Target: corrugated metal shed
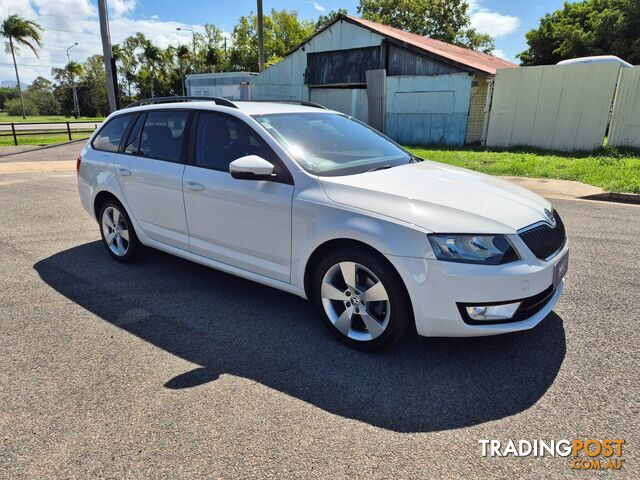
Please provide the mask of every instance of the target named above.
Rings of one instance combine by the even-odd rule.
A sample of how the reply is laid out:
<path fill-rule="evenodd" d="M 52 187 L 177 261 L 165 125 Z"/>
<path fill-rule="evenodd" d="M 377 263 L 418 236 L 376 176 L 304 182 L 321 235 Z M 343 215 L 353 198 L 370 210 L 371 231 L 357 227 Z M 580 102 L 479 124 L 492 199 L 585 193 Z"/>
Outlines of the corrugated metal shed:
<path fill-rule="evenodd" d="M 386 90 L 387 78 L 385 69 L 377 69 L 375 70 L 370 70 L 366 72 L 367 86 L 368 116 L 367 123 L 374 128 L 382 132 L 385 132 L 386 98 Z"/>
<path fill-rule="evenodd" d="M 441 41 L 421 36 L 375 22 L 355 17 L 345 15 L 340 17 L 347 21 L 360 25 L 385 37 L 396 41 L 407 47 L 413 47 L 438 58 L 449 61 L 464 69 L 472 69 L 493 76 L 498 68 L 513 68 L 517 65 L 497 57 L 454 45 Z"/>
<path fill-rule="evenodd" d="M 310 92 L 310 101 L 323 105 L 330 109 L 345 113 L 365 122 L 368 120 L 368 107 L 367 90 L 363 88 L 358 89 L 340 88 L 313 88 Z"/>
<path fill-rule="evenodd" d="M 307 66 L 308 53 L 348 50 L 356 48 L 379 47 L 383 41 L 383 37 L 369 30 L 347 22 L 335 22 L 330 28 L 326 28 L 316 34 L 291 52 L 281 61 L 265 70 L 251 80 L 251 94 L 254 99 L 284 99 L 309 100 L 309 89 L 305 82 L 304 76 Z"/>
<path fill-rule="evenodd" d="M 392 45 L 389 45 L 387 52 L 387 76 L 406 75 L 423 75 L 427 76 L 440 75 L 463 72 L 464 70 L 448 63 L 444 63 L 430 56 L 427 56 L 405 48 Z"/>
<path fill-rule="evenodd" d="M 465 139 L 473 79 L 491 77 L 498 69 L 516 66 L 495 57 L 405 32 L 391 27 L 345 15 L 341 15 L 323 29 L 291 51 L 282 61 L 270 67 L 252 80 L 252 97 L 258 99 L 285 99 L 312 100 L 374 124 L 398 141 L 419 144 L 434 143 L 463 144 Z M 484 118 L 482 92 L 476 92 L 476 98 L 473 123 L 475 131 L 483 132 Z M 379 71 L 378 75 L 369 75 L 374 71 Z"/>
<path fill-rule="evenodd" d="M 465 138 L 472 79 L 467 73 L 434 76 L 405 76 L 387 77 L 386 114 L 386 133 L 396 141 L 407 144 L 432 144 L 463 145 Z"/>
<path fill-rule="evenodd" d="M 311 86 L 317 85 L 362 84 L 366 83 L 365 71 L 379 68 L 381 48 L 377 46 L 372 47 L 311 53 L 307 54 L 307 66 L 305 83 Z"/>

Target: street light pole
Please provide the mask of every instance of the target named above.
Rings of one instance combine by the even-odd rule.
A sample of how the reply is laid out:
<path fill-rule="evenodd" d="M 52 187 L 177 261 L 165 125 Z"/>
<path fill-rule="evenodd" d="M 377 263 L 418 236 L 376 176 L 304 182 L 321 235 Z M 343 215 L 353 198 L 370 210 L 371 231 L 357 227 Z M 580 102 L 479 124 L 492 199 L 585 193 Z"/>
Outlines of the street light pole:
<path fill-rule="evenodd" d="M 79 104 L 77 95 L 77 91 L 75 82 L 75 78 L 73 72 L 69 71 L 70 76 L 72 85 L 73 99 L 74 108 L 76 120 L 80 115 L 79 108 Z M 71 63 L 69 51 L 73 47 L 78 45 L 78 42 L 74 42 L 73 44 L 66 49 L 66 53 L 68 61 L 68 67 Z"/>
<path fill-rule="evenodd" d="M 192 34 L 193 49 L 194 61 L 194 72 L 197 73 L 197 61 L 196 46 L 196 42 L 195 31 L 189 28 L 177 27 L 176 30 L 179 31 L 190 31 Z"/>

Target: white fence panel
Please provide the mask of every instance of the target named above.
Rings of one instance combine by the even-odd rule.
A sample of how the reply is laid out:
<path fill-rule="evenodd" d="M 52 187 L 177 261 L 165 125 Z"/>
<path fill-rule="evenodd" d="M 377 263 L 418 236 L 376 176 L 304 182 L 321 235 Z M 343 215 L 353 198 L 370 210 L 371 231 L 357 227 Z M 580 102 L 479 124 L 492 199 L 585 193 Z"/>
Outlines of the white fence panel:
<path fill-rule="evenodd" d="M 607 126 L 619 69 L 617 64 L 600 63 L 553 66 L 540 66 L 498 70 L 495 80 L 486 144 L 490 146 L 506 147 L 522 145 L 554 150 L 592 150 L 602 146 Z"/>
<path fill-rule="evenodd" d="M 640 67 L 637 66 L 632 68 L 622 68 L 615 101 L 608 140 L 608 144 L 612 146 L 622 146 L 640 148 Z"/>

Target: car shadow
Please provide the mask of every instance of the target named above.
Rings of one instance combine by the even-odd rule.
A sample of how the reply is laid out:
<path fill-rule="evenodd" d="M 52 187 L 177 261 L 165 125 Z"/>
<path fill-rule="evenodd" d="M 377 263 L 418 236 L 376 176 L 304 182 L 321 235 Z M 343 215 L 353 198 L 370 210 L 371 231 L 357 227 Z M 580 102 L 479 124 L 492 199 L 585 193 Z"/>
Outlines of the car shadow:
<path fill-rule="evenodd" d="M 155 251 L 150 251 L 141 262 L 126 265 L 113 261 L 97 241 L 60 252 L 35 264 L 34 268 L 46 283 L 69 299 L 101 318 L 172 354 L 199 365 L 196 369 L 165 380 L 167 389 L 193 388 L 215 380 L 223 373 L 248 378 L 314 405 L 328 412 L 398 432 L 436 431 L 462 427 L 498 419 L 521 412 L 537 402 L 554 381 L 566 353 L 566 338 L 561 318 L 552 312 L 536 329 L 509 335 L 470 339 L 410 338 L 386 350 L 370 353 L 355 351 L 336 341 L 320 322 L 309 303 L 295 296 Z"/>

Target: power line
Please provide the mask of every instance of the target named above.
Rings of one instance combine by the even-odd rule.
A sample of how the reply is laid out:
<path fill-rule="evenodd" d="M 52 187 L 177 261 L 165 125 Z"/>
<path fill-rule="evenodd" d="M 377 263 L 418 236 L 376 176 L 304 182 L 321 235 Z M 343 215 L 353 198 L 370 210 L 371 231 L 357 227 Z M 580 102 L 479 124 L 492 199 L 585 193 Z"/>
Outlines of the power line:
<path fill-rule="evenodd" d="M 91 33 L 74 31 L 65 30 L 52 28 L 44 26 L 43 27 L 46 33 L 46 31 L 52 31 L 66 33 L 72 33 L 78 35 L 82 35 L 95 36 L 95 33 Z"/>
<path fill-rule="evenodd" d="M 61 66 L 45 65 L 22 64 L 18 64 L 19 67 L 23 67 L 42 68 L 61 68 Z M 0 63 L 0 66 L 13 66 L 13 63 Z"/>

